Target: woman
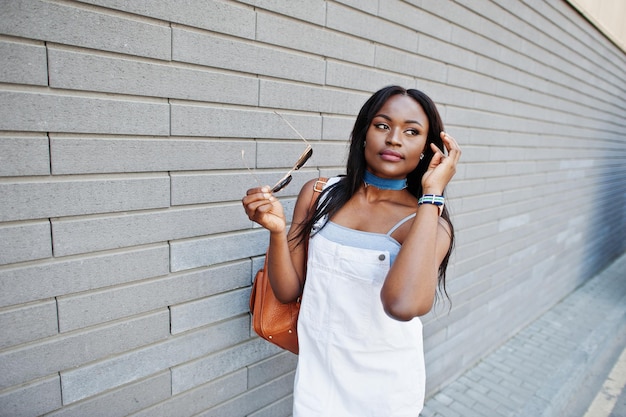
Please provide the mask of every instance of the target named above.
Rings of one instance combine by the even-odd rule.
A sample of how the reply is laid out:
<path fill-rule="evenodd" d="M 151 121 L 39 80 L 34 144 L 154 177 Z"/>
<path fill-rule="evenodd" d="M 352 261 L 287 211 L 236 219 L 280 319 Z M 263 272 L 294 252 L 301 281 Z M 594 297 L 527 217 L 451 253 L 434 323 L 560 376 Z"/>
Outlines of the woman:
<path fill-rule="evenodd" d="M 315 180 L 310 181 L 302 188 L 295 206 L 292 226 L 287 234 L 283 208 L 267 187 L 249 189 L 243 203 L 248 217 L 269 230 L 268 269 L 272 288 L 281 301 L 291 301 L 303 294 L 298 329 L 300 351 L 294 389 L 294 416 L 406 416 L 417 417 L 424 404 L 425 376 L 420 317 L 432 308 L 438 286 L 445 292 L 445 272 L 453 241 L 453 228 L 443 201 L 444 189 L 454 175 L 461 151 L 455 140 L 443 131 L 443 125 L 433 102 L 421 91 L 391 86 L 380 90 L 370 97 L 359 112 L 352 133 L 346 176 L 330 179 L 321 195 L 317 207 L 308 213 Z"/>

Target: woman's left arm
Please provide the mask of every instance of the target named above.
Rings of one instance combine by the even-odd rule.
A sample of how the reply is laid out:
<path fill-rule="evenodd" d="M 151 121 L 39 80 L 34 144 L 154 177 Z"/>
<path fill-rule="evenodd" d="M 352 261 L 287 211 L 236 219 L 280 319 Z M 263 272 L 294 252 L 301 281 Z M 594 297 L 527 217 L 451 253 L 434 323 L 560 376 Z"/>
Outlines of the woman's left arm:
<path fill-rule="evenodd" d="M 450 247 L 451 241 L 450 228 L 446 221 L 439 218 L 439 208 L 431 203 L 418 206 L 416 216 L 409 232 L 387 276 L 381 291 L 381 299 L 386 313 L 397 320 L 406 321 L 429 312 L 433 304 L 438 282 L 438 270 Z M 444 189 L 456 172 L 456 167 L 461 151 L 455 139 L 443 132 L 441 137 L 448 152 L 447 156 L 433 144 L 430 145 L 435 153 L 425 174 L 422 179 L 422 186 L 424 194 L 442 195 Z"/>

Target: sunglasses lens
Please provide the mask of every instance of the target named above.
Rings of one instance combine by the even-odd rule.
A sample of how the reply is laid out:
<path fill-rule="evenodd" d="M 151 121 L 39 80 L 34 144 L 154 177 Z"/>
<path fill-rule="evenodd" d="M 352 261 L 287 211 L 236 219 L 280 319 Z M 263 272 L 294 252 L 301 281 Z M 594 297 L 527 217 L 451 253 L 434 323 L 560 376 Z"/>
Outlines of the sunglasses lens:
<path fill-rule="evenodd" d="M 287 186 L 291 181 L 293 176 L 289 175 L 277 183 L 272 189 L 272 193 L 275 193 L 281 190 Z"/>
<path fill-rule="evenodd" d="M 294 171 L 299 169 L 309 160 L 312 155 L 313 151 L 311 147 L 309 147 L 300 157 L 296 163 L 294 167 Z"/>

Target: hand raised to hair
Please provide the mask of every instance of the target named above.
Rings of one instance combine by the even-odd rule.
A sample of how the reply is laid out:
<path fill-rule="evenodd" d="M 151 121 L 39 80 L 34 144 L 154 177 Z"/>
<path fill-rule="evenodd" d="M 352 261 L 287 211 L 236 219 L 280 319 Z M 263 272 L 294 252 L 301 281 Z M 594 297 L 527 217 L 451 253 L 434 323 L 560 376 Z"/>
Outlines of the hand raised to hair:
<path fill-rule="evenodd" d="M 456 167 L 461 154 L 461 150 L 456 140 L 445 132 L 441 132 L 440 136 L 447 151 L 447 155 L 432 142 L 430 146 L 434 153 L 427 170 L 422 177 L 422 186 L 424 194 L 432 194 L 441 195 L 444 189 L 450 181 L 456 172 Z"/>
<path fill-rule="evenodd" d="M 272 195 L 268 186 L 258 188 L 254 188 L 247 190 L 246 196 L 242 200 L 245 211 L 249 219 L 257 223 L 268 230 L 273 233 L 282 233 L 286 228 L 286 221 L 282 204 Z"/>

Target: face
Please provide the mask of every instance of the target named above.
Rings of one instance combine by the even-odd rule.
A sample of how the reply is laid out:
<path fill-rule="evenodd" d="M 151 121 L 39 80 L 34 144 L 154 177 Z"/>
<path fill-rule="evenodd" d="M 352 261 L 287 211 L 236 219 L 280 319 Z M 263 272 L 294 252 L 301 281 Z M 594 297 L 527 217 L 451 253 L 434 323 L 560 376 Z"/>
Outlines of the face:
<path fill-rule="evenodd" d="M 367 130 L 366 136 L 365 157 L 368 171 L 382 178 L 388 178 L 397 179 L 404 178 L 415 169 L 420 161 L 420 156 L 425 148 L 429 126 L 428 119 L 422 107 L 412 98 L 405 95 L 397 94 L 388 99 L 376 114 Z"/>

